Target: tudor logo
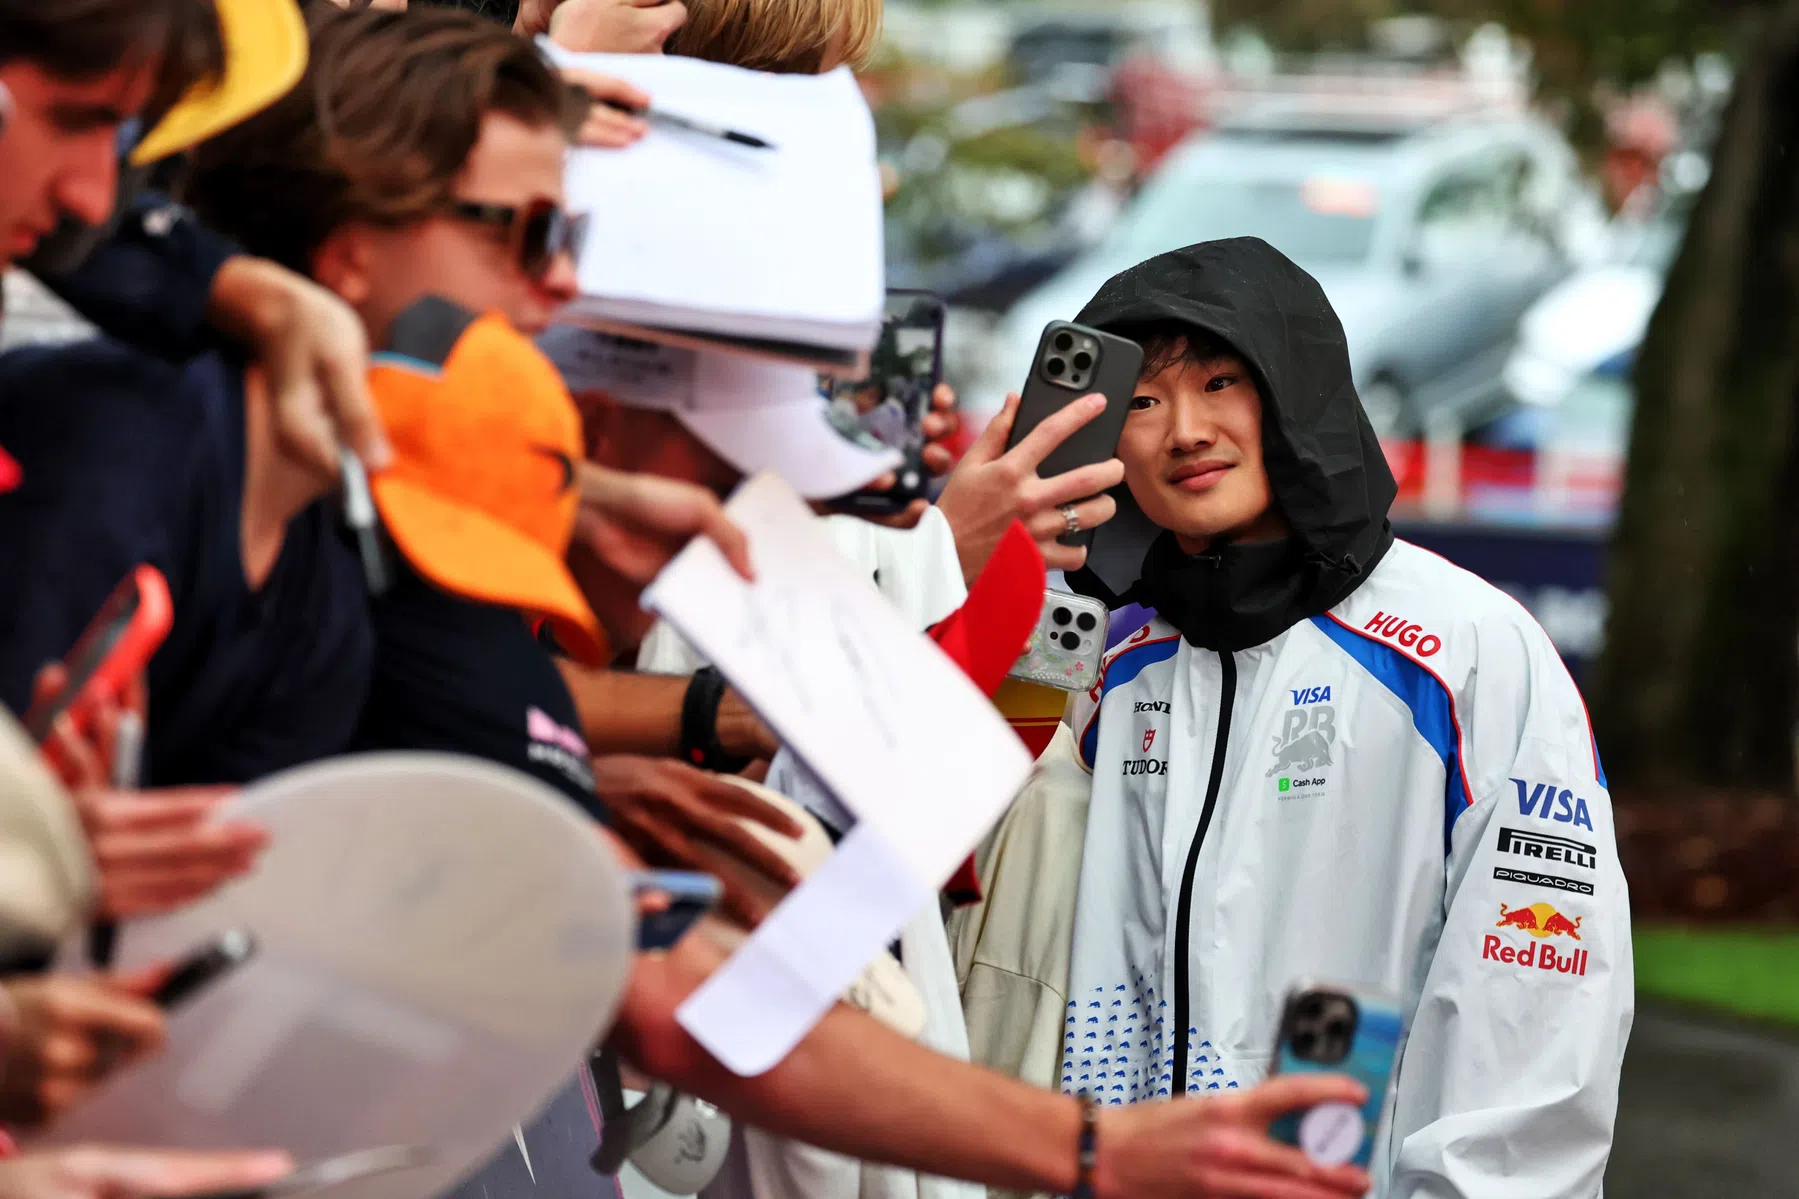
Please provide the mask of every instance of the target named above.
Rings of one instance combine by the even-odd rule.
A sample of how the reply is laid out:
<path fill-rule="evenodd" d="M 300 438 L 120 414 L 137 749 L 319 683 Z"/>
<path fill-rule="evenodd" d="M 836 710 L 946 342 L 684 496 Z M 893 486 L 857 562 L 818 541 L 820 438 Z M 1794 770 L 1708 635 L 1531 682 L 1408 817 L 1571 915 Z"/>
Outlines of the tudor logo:
<path fill-rule="evenodd" d="M 1393 642 L 1406 649 L 1414 649 L 1419 657 L 1430 657 L 1439 652 L 1442 642 L 1436 635 L 1425 633 L 1418 624 L 1410 622 L 1402 616 L 1390 616 L 1383 612 L 1378 612 L 1364 627 L 1364 631 Z"/>
<path fill-rule="evenodd" d="M 1147 753 L 1152 747 L 1156 737 L 1157 730 L 1152 728 L 1145 731 L 1142 742 L 1142 752 Z"/>

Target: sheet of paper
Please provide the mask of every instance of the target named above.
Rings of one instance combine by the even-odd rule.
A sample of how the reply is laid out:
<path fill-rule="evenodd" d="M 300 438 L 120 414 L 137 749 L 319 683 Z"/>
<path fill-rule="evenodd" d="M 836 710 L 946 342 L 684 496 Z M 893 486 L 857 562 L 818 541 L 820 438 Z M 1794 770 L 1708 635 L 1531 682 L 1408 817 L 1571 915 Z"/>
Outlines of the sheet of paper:
<path fill-rule="evenodd" d="M 860 820 L 829 866 L 800 886 L 726 966 L 680 1009 L 683 1026 L 735 1071 L 752 1074 L 777 1062 L 953 871 L 997 819 L 1028 774 L 1031 758 L 994 707 L 928 638 L 911 628 L 874 586 L 838 554 L 819 522 L 787 484 L 762 474 L 740 488 L 727 509 L 749 538 L 757 581 L 739 579 L 709 542 L 695 542 L 678 556 L 645 594 L 644 605 L 664 617 L 727 676 L 792 750 Z"/>
<path fill-rule="evenodd" d="M 656 108 L 762 137 L 775 148 L 755 149 L 653 123 L 649 135 L 625 150 L 576 149 L 570 156 L 567 177 L 568 206 L 593 217 L 578 269 L 584 311 L 673 328 L 784 338 L 863 350 L 876 340 L 884 298 L 883 215 L 872 118 L 852 74 L 846 68 L 823 76 L 770 75 L 692 59 L 654 55 L 572 55 L 550 48 L 556 61 L 632 82 L 650 95 Z"/>

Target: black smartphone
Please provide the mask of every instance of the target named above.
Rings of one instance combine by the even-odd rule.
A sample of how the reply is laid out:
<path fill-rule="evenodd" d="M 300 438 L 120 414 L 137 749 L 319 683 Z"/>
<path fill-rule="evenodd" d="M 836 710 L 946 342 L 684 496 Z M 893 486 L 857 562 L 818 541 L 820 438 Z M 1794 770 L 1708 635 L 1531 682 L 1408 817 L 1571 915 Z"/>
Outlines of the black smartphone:
<path fill-rule="evenodd" d="M 264 1186 L 211 1191 L 188 1199 L 268 1199 L 331 1187 L 370 1176 L 431 1165 L 436 1159 L 436 1153 L 430 1149 L 414 1146 L 392 1146 L 358 1151 L 300 1167 L 284 1178 Z"/>
<path fill-rule="evenodd" d="M 666 870 L 640 872 L 629 877 L 635 895 L 650 891 L 665 894 L 670 901 L 667 909 L 642 915 L 639 920 L 638 946 L 639 952 L 671 949 L 700 918 L 715 908 L 723 894 L 722 882 L 714 876 L 695 872 Z"/>
<path fill-rule="evenodd" d="M 255 938 L 247 929 L 239 928 L 224 932 L 177 963 L 167 978 L 150 997 L 164 1011 L 170 1011 L 190 1001 L 207 988 L 254 956 L 257 946 Z"/>
<path fill-rule="evenodd" d="M 1055 321 L 1045 327 L 1021 396 L 1021 403 L 1007 449 L 1017 445 L 1044 421 L 1075 400 L 1097 392 L 1107 398 L 1106 410 L 1050 452 L 1038 467 L 1039 477 L 1048 478 L 1114 457 L 1145 358 L 1141 346 L 1128 339 L 1069 322 Z M 1062 538 L 1063 544 L 1086 544 L 1093 531 L 1085 530 L 1071 538 Z"/>
<path fill-rule="evenodd" d="M 903 459 L 896 471 L 896 486 L 886 491 L 862 491 L 835 500 L 833 506 L 849 512 L 888 514 L 902 511 L 914 501 L 928 496 L 931 480 L 921 457 L 927 443 L 921 424 L 931 409 L 931 398 L 941 379 L 946 306 L 940 297 L 925 291 L 893 289 L 887 293 L 881 337 L 871 355 L 869 375 L 859 380 L 820 380 L 830 403 L 830 417 L 839 430 L 854 440 L 897 451 Z"/>

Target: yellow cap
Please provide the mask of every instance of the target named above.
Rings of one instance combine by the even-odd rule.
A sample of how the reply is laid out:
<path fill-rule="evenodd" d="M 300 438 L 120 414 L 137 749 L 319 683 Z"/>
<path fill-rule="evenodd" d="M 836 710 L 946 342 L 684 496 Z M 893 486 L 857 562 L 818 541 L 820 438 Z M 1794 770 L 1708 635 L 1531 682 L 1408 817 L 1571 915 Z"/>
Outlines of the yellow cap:
<path fill-rule="evenodd" d="M 297 0 L 213 0 L 225 48 L 223 76 L 194 85 L 135 148 L 130 157 L 132 165 L 144 166 L 189 148 L 245 120 L 285 95 L 302 77 L 308 60 L 308 34 Z"/>

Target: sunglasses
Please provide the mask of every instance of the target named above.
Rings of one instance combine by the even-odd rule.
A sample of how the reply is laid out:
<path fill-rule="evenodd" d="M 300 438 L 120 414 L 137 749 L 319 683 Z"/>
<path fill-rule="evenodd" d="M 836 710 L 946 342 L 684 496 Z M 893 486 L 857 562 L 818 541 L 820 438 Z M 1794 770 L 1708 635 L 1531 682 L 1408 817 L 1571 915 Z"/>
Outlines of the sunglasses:
<path fill-rule="evenodd" d="M 559 205 L 547 199 L 536 199 L 520 207 L 457 201 L 449 205 L 449 212 L 457 218 L 506 231 L 521 268 L 531 278 L 541 280 L 549 271 L 558 255 L 565 252 L 578 261 L 588 228 L 589 215 L 568 213 Z"/>

